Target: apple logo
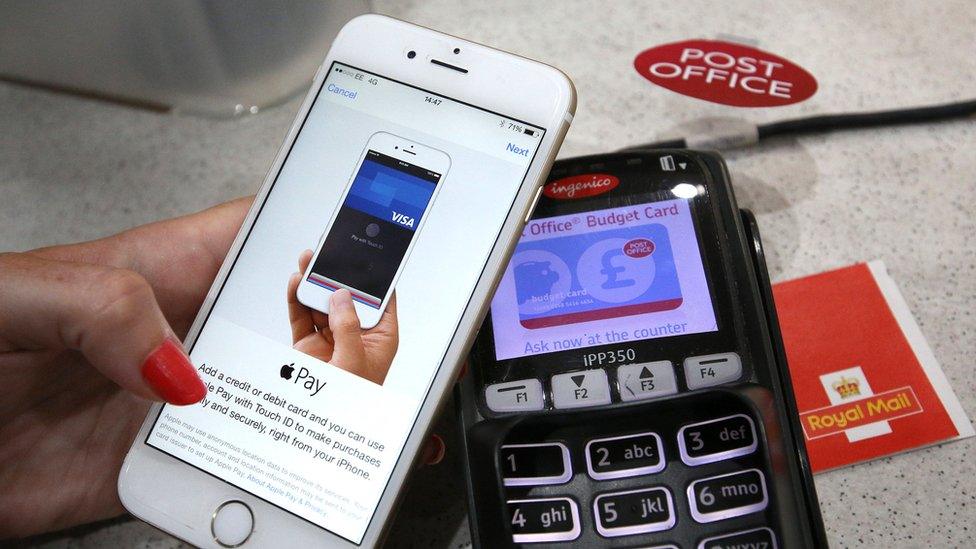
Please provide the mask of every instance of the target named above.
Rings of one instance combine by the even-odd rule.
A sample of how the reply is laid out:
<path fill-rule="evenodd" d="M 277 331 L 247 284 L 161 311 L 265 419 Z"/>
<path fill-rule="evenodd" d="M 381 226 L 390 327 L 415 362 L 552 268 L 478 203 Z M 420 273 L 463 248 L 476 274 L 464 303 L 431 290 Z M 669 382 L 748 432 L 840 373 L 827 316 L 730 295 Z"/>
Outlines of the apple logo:
<path fill-rule="evenodd" d="M 294 371 L 293 363 L 287 364 L 282 366 L 280 370 L 280 377 L 286 380 L 290 380 Z"/>

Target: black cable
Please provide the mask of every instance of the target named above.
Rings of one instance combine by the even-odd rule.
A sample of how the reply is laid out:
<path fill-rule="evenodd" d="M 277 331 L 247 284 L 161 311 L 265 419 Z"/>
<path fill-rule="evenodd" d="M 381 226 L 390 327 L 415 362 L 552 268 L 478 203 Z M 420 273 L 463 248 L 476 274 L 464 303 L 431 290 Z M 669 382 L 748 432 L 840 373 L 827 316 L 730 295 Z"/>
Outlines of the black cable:
<path fill-rule="evenodd" d="M 629 147 L 623 150 L 635 150 L 661 148 L 684 148 L 689 146 L 689 141 L 693 142 L 696 148 L 728 148 L 754 144 L 760 140 L 776 136 L 791 135 L 802 135 L 841 130 L 849 130 L 928 122 L 942 121 L 976 115 L 976 99 L 938 105 L 860 113 L 849 113 L 818 115 L 751 126 L 745 131 L 739 130 L 733 135 L 690 137 L 650 143 Z"/>
<path fill-rule="evenodd" d="M 856 129 L 947 120 L 976 114 L 976 100 L 971 100 L 939 105 L 862 113 L 819 115 L 771 123 L 758 126 L 760 139 L 785 134 L 804 134 L 829 131 L 839 129 Z"/>

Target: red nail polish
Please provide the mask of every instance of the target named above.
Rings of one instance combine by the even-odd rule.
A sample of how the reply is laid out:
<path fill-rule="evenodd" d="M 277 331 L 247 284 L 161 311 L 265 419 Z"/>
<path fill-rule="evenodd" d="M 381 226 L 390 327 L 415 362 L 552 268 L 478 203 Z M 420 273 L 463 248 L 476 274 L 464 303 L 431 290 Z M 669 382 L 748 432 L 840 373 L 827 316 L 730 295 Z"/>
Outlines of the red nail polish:
<path fill-rule="evenodd" d="M 187 356 L 176 342 L 171 339 L 167 339 L 150 354 L 142 365 L 142 375 L 147 382 L 162 399 L 171 404 L 182 405 L 194 404 L 202 400 L 206 394 L 207 390 L 205 385 Z"/>

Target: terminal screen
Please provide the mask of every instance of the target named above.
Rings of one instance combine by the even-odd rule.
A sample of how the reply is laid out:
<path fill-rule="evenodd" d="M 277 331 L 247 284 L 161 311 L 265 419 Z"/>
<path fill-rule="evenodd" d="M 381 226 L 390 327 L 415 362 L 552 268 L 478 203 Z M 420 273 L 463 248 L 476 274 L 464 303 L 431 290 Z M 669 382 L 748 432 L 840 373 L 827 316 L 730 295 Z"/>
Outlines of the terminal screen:
<path fill-rule="evenodd" d="M 716 317 L 705 274 L 689 200 L 675 199 L 531 220 L 525 228 L 493 300 L 491 309 L 496 359 L 501 360 L 610 344 L 717 331 Z"/>

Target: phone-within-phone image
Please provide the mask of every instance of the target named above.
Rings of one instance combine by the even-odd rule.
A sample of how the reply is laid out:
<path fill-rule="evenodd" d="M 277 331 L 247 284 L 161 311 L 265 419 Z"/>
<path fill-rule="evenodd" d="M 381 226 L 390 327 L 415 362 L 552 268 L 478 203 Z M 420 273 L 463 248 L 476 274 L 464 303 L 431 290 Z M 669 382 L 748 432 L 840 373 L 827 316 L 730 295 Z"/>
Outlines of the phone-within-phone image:
<path fill-rule="evenodd" d="M 383 16 L 369 15 L 351 20 L 338 34 L 183 344 L 208 390 L 202 402 L 190 406 L 154 405 L 131 446 L 118 477 L 119 496 L 126 509 L 140 519 L 199 547 L 375 547 L 383 541 L 409 474 L 416 469 L 436 413 L 448 399 L 468 347 L 486 313 L 490 297 L 572 119 L 576 93 L 567 77 L 552 67 Z"/>
<path fill-rule="evenodd" d="M 557 161 L 532 219 L 528 221 L 471 354 L 469 372 L 458 389 L 459 413 L 464 432 L 471 528 L 476 547 L 636 547 L 718 549 L 736 547 L 825 548 L 826 541 L 779 332 L 758 231 L 751 213 L 737 207 L 725 165 L 717 154 L 684 150 L 614 153 Z"/>
<path fill-rule="evenodd" d="M 344 288 L 350 291 L 363 328 L 371 328 L 377 324 L 394 289 L 397 278 L 403 268 L 450 166 L 450 157 L 445 153 L 381 131 L 371 136 L 354 174 L 298 288 L 297 297 L 303 304 L 327 314 L 329 298 L 334 291 Z"/>

